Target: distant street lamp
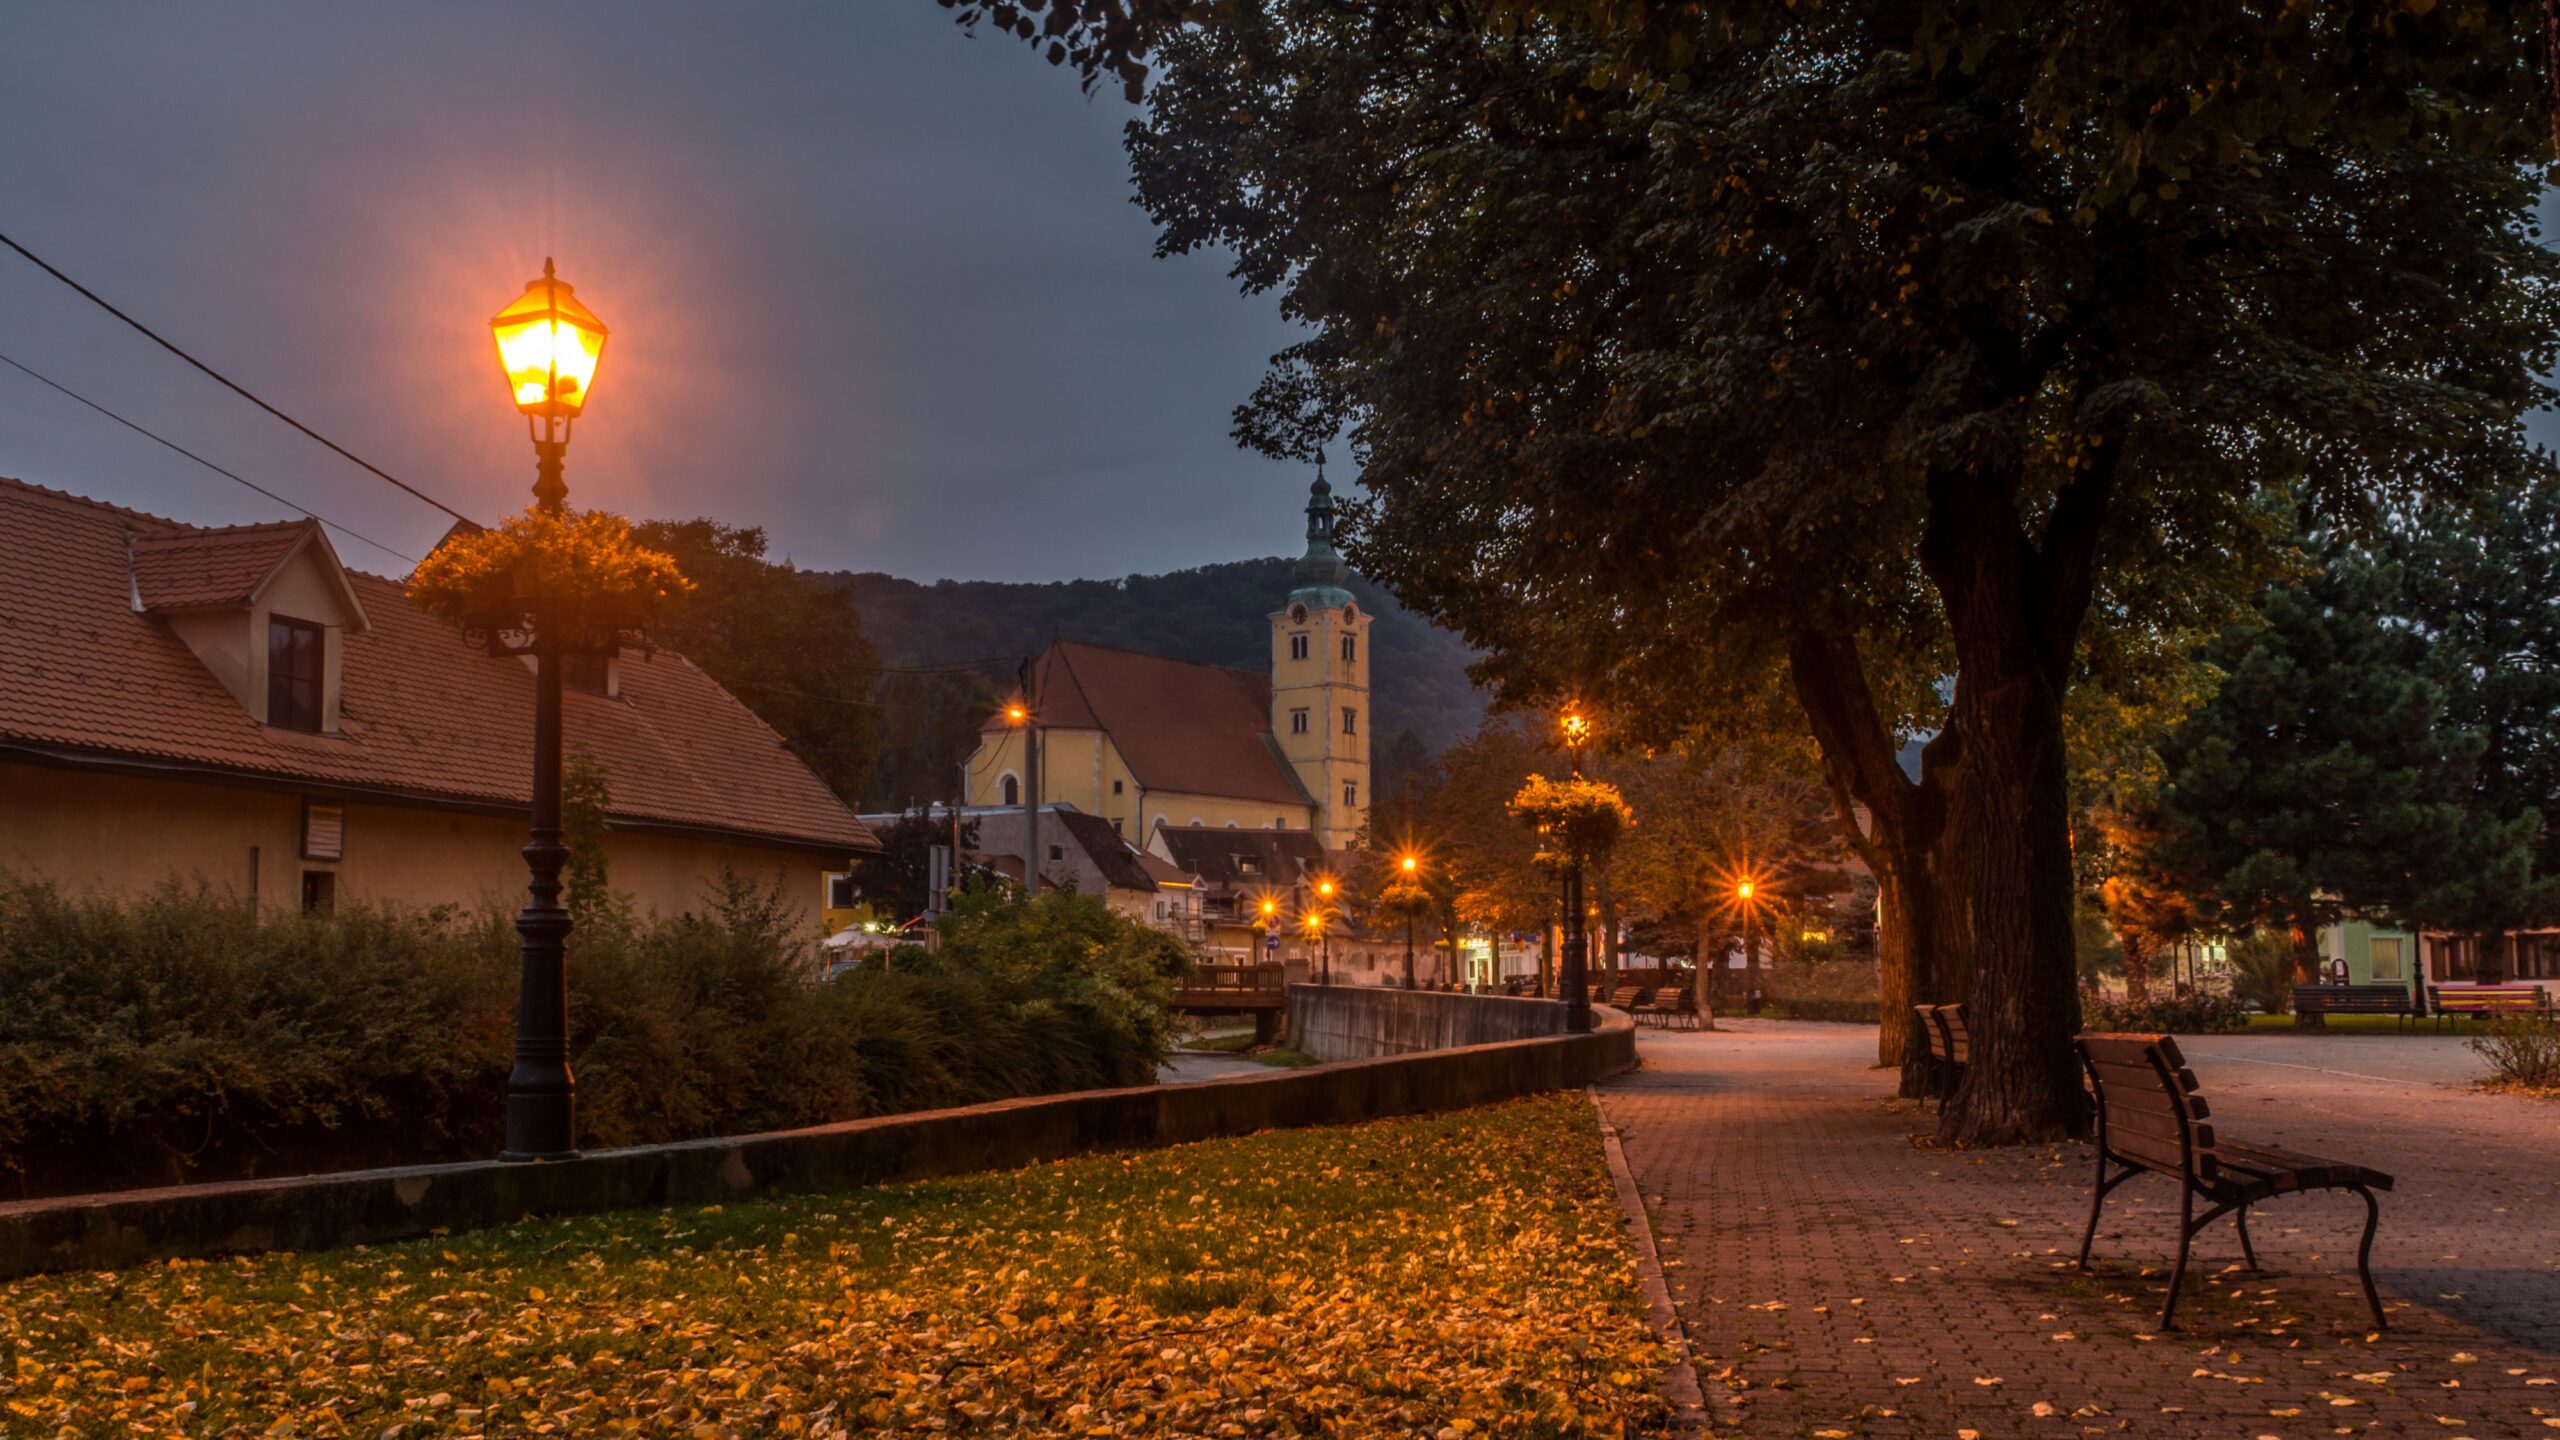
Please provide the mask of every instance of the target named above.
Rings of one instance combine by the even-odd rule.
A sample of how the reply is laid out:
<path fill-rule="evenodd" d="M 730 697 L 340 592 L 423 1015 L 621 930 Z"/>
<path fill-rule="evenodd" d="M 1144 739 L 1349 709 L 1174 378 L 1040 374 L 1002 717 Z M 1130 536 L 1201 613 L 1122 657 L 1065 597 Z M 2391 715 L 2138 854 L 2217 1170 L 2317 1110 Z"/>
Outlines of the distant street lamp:
<path fill-rule="evenodd" d="M 1017 697 L 1005 703 L 1004 712 L 1007 723 L 1020 732 L 1023 738 L 1023 791 L 1021 797 L 1024 819 L 1024 859 L 1025 899 L 1035 901 L 1039 898 L 1040 835 L 1039 812 L 1041 783 L 1039 727 L 1033 723 L 1033 711 L 1026 698 Z M 1028 658 L 1023 665 L 1021 696 L 1028 697 L 1031 685 Z"/>
<path fill-rule="evenodd" d="M 1406 931 L 1404 957 L 1404 980 L 1407 990 L 1417 988 L 1414 949 L 1416 910 L 1407 902 L 1406 909 Z M 1399 866 L 1404 882 L 1409 885 L 1418 885 L 1419 858 L 1411 852 L 1400 857 Z"/>
<path fill-rule="evenodd" d="M 530 835 L 523 852 L 530 872 L 529 902 L 516 919 L 522 945 L 515 1059 L 509 1076 L 504 1158 L 512 1161 L 574 1157 L 574 1080 L 569 1065 L 564 948 L 572 921 L 560 903 L 562 870 L 569 853 L 562 839 L 562 707 L 563 635 L 547 595 L 534 596 L 536 703 Z M 546 257 L 544 274 L 489 322 L 516 407 L 527 419 L 537 456 L 536 505 L 546 516 L 562 517 L 567 493 L 563 472 L 570 427 L 581 414 L 592 390 L 607 332 L 601 321 L 577 300 Z"/>
<path fill-rule="evenodd" d="M 1263 895 L 1259 900 L 1257 907 L 1257 922 L 1254 926 L 1255 944 L 1254 952 L 1249 958 L 1249 963 L 1259 962 L 1266 950 L 1267 938 L 1275 927 L 1278 911 L 1278 900 L 1270 895 Z"/>
<path fill-rule="evenodd" d="M 1584 864 L 1580 844 L 1569 841 L 1564 900 L 1567 928 L 1559 984 L 1568 1031 L 1579 1032 L 1590 1028 L 1590 1004 L 1587 989 L 1587 932 L 1583 901 Z M 1591 737 L 1593 725 L 1576 705 L 1568 704 L 1558 723 L 1568 753 L 1571 776 L 1577 781 L 1581 778 L 1580 761 L 1581 748 Z"/>
<path fill-rule="evenodd" d="M 1757 1015 L 1761 1006 L 1756 945 L 1756 914 L 1758 907 L 1758 883 L 1746 874 L 1734 884 L 1735 906 L 1741 911 L 1744 930 L 1746 1013 Z"/>
<path fill-rule="evenodd" d="M 1308 937 L 1321 945 L 1321 955 L 1319 984 L 1331 986 L 1329 939 L 1325 926 L 1325 916 L 1321 910 L 1311 909 L 1305 914 L 1303 921 Z"/>

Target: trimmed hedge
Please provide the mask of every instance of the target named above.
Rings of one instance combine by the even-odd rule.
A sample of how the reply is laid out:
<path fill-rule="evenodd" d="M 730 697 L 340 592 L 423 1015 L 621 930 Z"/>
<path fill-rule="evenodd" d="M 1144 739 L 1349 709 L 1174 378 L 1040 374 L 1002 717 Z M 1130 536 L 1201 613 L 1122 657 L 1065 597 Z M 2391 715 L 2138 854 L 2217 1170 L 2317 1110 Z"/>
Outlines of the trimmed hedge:
<path fill-rule="evenodd" d="M 488 1156 L 500 1146 L 518 964 L 516 934 L 504 912 L 352 907 L 330 917 L 259 915 L 229 898 L 173 885 L 135 901 L 65 897 L 42 883 L 0 882 L 0 1113 L 0 1187 L 25 1195 Z M 581 1145 L 606 1146 L 763 1130 L 1071 1089 L 1148 1083 L 1170 1041 L 1170 997 L 1185 959 L 1179 946 L 1087 897 L 1050 896 L 1031 906 L 977 898 L 948 920 L 944 951 L 904 967 L 812 984 L 812 948 L 772 896 L 729 881 L 707 896 L 704 913 L 642 922 L 611 906 L 584 915 L 570 945 L 571 1023 Z"/>
<path fill-rule="evenodd" d="M 2083 994 L 2083 1026 L 2090 1031 L 2113 1032 L 2197 1034 L 2227 1033 L 2247 1028 L 2247 1015 L 2242 1001 L 2232 994 L 2200 990 L 2180 994 L 2154 986 L 2142 1002 Z"/>

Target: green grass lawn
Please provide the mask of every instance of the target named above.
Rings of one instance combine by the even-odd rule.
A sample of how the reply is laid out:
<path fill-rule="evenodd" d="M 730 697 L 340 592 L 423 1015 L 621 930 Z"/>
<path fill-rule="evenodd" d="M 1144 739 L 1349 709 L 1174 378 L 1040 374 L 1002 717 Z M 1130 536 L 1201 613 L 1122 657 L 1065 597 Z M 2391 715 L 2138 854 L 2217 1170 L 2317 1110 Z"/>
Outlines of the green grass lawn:
<path fill-rule="evenodd" d="M 0 1435 L 635 1435 L 699 1437 L 900 1433 L 1045 1436 L 1611 1436 L 1658 1429 L 1665 1413 L 1652 1378 L 1661 1355 L 1643 1320 L 1588 1099 L 1571 1093 L 1447 1116 L 1276 1133 L 965 1178 L 820 1196 L 526 1223 L 501 1231 L 316 1255 L 275 1255 L 26 1280 L 0 1286 Z"/>
<path fill-rule="evenodd" d="M 1254 1032 L 1249 1029 L 1222 1033 L 1196 1036 L 1182 1043 L 1179 1049 L 1195 1052 L 1228 1053 L 1244 1051 L 1256 1043 Z"/>
<path fill-rule="evenodd" d="M 2325 1018 L 2325 1029 L 2332 1032 L 2349 1033 L 2409 1033 L 2450 1037 L 2486 1034 L 2489 1029 L 2487 1022 L 2470 1017 L 2455 1017 L 2441 1026 L 2433 1016 L 2423 1017 L 2413 1023 L 2388 1015 L 2330 1015 Z M 2249 1029 L 2295 1031 L 2295 1017 L 2289 1014 L 2247 1016 Z"/>

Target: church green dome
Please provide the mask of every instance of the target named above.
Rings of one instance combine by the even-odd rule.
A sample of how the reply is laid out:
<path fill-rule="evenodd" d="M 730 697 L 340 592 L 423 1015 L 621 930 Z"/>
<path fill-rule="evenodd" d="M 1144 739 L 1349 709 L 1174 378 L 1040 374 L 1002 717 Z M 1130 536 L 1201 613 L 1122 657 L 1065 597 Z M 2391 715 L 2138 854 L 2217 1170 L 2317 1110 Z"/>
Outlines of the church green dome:
<path fill-rule="evenodd" d="M 1349 605 L 1353 598 L 1346 587 L 1351 570 L 1334 545 L 1335 512 L 1330 486 L 1324 478 L 1320 464 L 1307 507 L 1307 550 L 1296 566 L 1290 604 L 1305 604 L 1312 609 L 1339 608 Z"/>

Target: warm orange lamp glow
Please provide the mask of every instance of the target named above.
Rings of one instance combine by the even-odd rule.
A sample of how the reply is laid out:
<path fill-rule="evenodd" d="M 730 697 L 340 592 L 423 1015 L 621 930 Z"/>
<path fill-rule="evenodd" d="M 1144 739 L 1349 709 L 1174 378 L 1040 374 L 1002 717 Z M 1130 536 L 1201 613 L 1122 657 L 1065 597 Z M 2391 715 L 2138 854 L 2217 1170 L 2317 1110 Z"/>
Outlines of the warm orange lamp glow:
<path fill-rule="evenodd" d="M 1331 878 L 1319 879 L 1317 886 L 1318 892 L 1321 896 L 1329 899 L 1334 895 L 1336 887 L 1335 883 Z"/>
<path fill-rule="evenodd" d="M 526 415 L 573 419 L 580 415 L 591 391 L 607 335 L 606 327 L 594 313 L 575 299 L 570 284 L 557 280 L 551 260 L 546 259 L 544 276 L 529 282 L 523 295 L 496 315 L 490 323 L 517 408 Z"/>
<path fill-rule="evenodd" d="M 1414 874 L 1418 868 L 1418 858 L 1409 854 L 1402 857 L 1400 863 L 1402 871 L 1408 875 Z"/>
<path fill-rule="evenodd" d="M 1755 892 L 1755 882 L 1745 879 L 1737 883 L 1736 892 L 1739 898 L 1746 901 L 1750 900 Z"/>
<path fill-rule="evenodd" d="M 1568 707 L 1561 719 L 1561 728 L 1568 745 L 1578 745 L 1588 738 L 1591 728 L 1591 721 L 1575 707 Z"/>
<path fill-rule="evenodd" d="M 1019 703 L 1008 703 L 1005 711 L 1008 721 L 1014 724 L 1020 724 L 1027 720 L 1028 714 L 1027 707 Z"/>
<path fill-rule="evenodd" d="M 1260 913 L 1267 918 L 1276 915 L 1278 907 L 1276 900 L 1266 897 L 1260 901 Z"/>

